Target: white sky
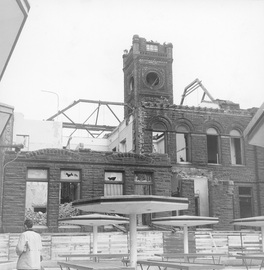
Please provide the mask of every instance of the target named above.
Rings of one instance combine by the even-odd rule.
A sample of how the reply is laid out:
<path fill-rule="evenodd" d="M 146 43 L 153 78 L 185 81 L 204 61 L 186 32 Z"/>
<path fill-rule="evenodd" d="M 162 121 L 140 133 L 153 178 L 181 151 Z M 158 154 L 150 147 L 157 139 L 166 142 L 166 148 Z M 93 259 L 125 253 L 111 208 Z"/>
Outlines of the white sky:
<path fill-rule="evenodd" d="M 240 104 L 241 108 L 259 107 L 264 101 L 263 87 L 264 75 L 264 0 L 31 0 L 29 16 L 20 38 L 0 85 L 0 102 L 15 106 L 15 111 L 23 113 L 26 118 L 35 119 L 46 119 L 57 112 L 57 98 L 55 94 L 45 93 L 40 90 L 56 92 L 59 96 L 59 108 L 63 109 L 75 100 L 82 99 L 123 102 L 123 68 L 122 56 L 125 49 L 130 49 L 133 35 L 137 34 L 141 37 L 161 43 L 170 41 L 173 45 L 173 75 L 174 103 L 179 104 L 185 87 L 198 77 L 212 96 L 216 99 L 230 100 Z M 198 104 L 201 96 L 194 92 L 192 96 Z"/>

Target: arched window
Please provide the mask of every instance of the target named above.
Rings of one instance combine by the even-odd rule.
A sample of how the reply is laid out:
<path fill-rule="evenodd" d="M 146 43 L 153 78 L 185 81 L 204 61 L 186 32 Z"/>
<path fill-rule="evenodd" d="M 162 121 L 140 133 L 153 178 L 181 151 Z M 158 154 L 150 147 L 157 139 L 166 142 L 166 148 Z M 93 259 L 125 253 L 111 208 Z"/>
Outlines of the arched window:
<path fill-rule="evenodd" d="M 176 155 L 177 161 L 178 163 L 185 162 L 190 162 L 190 133 L 189 128 L 185 125 L 181 125 L 176 128 Z"/>
<path fill-rule="evenodd" d="M 157 122 L 152 125 L 152 152 L 155 153 L 166 153 L 166 130 L 167 130 L 164 124 L 160 122 Z"/>
<path fill-rule="evenodd" d="M 207 151 L 208 163 L 217 164 L 219 164 L 220 160 L 219 159 L 219 138 L 217 130 L 214 128 L 208 128 L 206 134 L 207 132 Z"/>
<path fill-rule="evenodd" d="M 242 153 L 242 138 L 241 133 L 237 130 L 231 130 L 230 133 L 230 141 L 231 159 L 231 164 L 236 165 L 241 165 L 243 164 Z"/>

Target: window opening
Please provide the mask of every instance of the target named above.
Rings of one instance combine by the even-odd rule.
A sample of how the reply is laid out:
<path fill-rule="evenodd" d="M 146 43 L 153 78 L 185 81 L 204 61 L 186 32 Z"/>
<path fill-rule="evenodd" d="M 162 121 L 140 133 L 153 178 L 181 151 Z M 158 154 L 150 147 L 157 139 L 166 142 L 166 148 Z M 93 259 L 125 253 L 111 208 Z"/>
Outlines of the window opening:
<path fill-rule="evenodd" d="M 251 217 L 253 216 L 252 193 L 252 188 L 250 187 L 239 187 L 239 200 L 240 214 L 240 218 L 244 218 Z"/>
<path fill-rule="evenodd" d="M 219 164 L 219 153 L 218 136 L 217 131 L 213 128 L 209 128 L 207 131 L 207 147 L 208 163 L 217 164 Z"/>
<path fill-rule="evenodd" d="M 148 52 L 149 51 L 158 52 L 158 45 L 152 44 L 146 44 L 146 48 Z"/>
<path fill-rule="evenodd" d="M 34 219 L 35 225 L 42 225 L 47 226 L 47 213 L 48 191 L 48 170 L 44 169 L 28 169 L 27 172 L 26 192 L 25 213 L 26 218 Z"/>
<path fill-rule="evenodd" d="M 195 194 L 195 215 L 198 216 L 200 215 L 200 201 L 199 194 Z"/>
<path fill-rule="evenodd" d="M 155 153 L 165 153 L 165 133 L 163 132 L 152 132 L 153 151 Z"/>
<path fill-rule="evenodd" d="M 120 152 L 127 152 L 127 150 L 126 139 L 125 139 L 121 141 L 120 144 Z"/>
<path fill-rule="evenodd" d="M 231 139 L 230 137 L 231 149 L 231 164 L 236 165 L 242 165 L 242 143 L 241 134 L 236 130 L 232 130 L 230 133 Z"/>
<path fill-rule="evenodd" d="M 176 134 L 176 155 L 177 161 L 178 163 L 183 162 L 190 162 L 190 146 L 189 148 L 190 142 L 189 143 L 190 139 L 189 131 L 185 126 L 181 125 L 182 126 L 177 127 Z"/>
<path fill-rule="evenodd" d="M 135 177 L 134 181 L 135 185 L 135 194 L 138 195 L 151 195 L 152 193 L 152 173 L 138 172 L 139 173 L 135 173 Z M 145 226 L 150 224 L 151 220 L 151 214 L 144 214 L 140 215 L 137 215 L 137 224 L 140 226 Z"/>
<path fill-rule="evenodd" d="M 177 133 L 176 135 L 176 139 L 177 155 L 177 162 L 189 162 L 188 145 L 188 134 L 181 133 Z"/>
<path fill-rule="evenodd" d="M 162 122 L 157 122 L 152 125 L 152 152 L 155 153 L 159 153 L 163 154 L 166 153 L 166 128 Z"/>
<path fill-rule="evenodd" d="M 72 201 L 80 199 L 80 171 L 74 170 L 61 170 L 60 181 L 61 181 L 60 186 L 60 204 L 71 203 Z"/>
<path fill-rule="evenodd" d="M 33 179 L 42 180 L 47 180 L 48 178 L 48 170 L 46 169 L 28 169 L 27 172 L 27 177 L 28 181 L 30 179 L 35 180 Z"/>
<path fill-rule="evenodd" d="M 123 173 L 121 172 L 105 172 L 105 176 L 104 181 L 105 181 L 104 186 L 104 196 L 110 196 L 123 195 Z"/>
<path fill-rule="evenodd" d="M 29 149 L 29 135 L 16 135 L 16 144 L 22 144 L 24 146 L 23 149 L 24 151 L 28 151 Z"/>

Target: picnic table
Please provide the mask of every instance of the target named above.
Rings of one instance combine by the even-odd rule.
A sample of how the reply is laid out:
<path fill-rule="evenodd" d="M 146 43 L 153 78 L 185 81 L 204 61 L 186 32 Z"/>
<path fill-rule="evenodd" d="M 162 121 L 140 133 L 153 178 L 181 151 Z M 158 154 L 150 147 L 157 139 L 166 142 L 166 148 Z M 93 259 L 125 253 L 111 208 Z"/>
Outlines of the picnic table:
<path fill-rule="evenodd" d="M 210 257 L 212 260 L 214 264 L 220 264 L 222 255 L 223 256 L 225 256 L 228 254 L 222 253 L 216 253 L 210 252 L 212 253 L 171 253 L 155 254 L 153 255 L 161 257 L 164 262 L 164 260 L 168 261 L 171 259 L 183 259 L 187 262 L 196 262 L 194 261 L 198 258 L 203 258 Z M 215 259 L 218 258 L 217 260 Z"/>
<path fill-rule="evenodd" d="M 90 260 L 89 261 L 85 260 L 74 260 L 72 261 L 59 261 L 56 263 L 60 266 L 61 270 L 63 270 L 63 268 L 66 268 L 68 270 L 74 269 L 81 270 L 135 270 L 134 267 L 128 267 L 120 265 L 113 261 L 95 262 L 94 262 Z"/>
<path fill-rule="evenodd" d="M 171 268 L 183 270 L 214 270 L 223 269 L 225 265 L 221 264 L 207 264 L 199 263 L 179 262 L 172 262 L 156 260 L 148 259 L 150 260 L 138 260 L 137 263 L 141 268 L 141 270 L 143 270 L 143 265 L 147 266 L 147 270 L 152 266 L 155 266 L 159 268 L 159 270 L 166 270 L 167 268 Z"/>
<path fill-rule="evenodd" d="M 65 260 L 68 261 L 71 259 L 69 258 L 94 258 L 94 262 L 95 261 L 99 262 L 100 259 L 120 258 L 121 258 L 121 261 L 127 259 L 128 261 L 129 257 L 129 253 L 117 253 L 113 254 L 95 253 L 88 254 L 64 253 L 66 254 L 61 254 L 57 256 L 67 259 Z"/>
<path fill-rule="evenodd" d="M 248 270 L 252 265 L 252 261 L 255 260 L 259 260 L 260 262 L 259 269 L 261 270 L 261 269 L 264 265 L 264 253 L 237 253 L 239 254 L 234 257 L 237 259 L 241 259 L 243 264 L 246 268 Z"/>

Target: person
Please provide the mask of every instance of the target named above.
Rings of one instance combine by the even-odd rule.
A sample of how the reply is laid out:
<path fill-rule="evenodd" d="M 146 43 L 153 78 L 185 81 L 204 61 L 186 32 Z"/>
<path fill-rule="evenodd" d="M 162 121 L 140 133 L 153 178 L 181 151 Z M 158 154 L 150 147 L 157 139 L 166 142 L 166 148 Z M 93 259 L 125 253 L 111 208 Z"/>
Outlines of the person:
<path fill-rule="evenodd" d="M 33 221 L 30 219 L 26 219 L 24 223 L 25 231 L 20 235 L 17 246 L 16 247 L 16 252 L 19 257 L 17 263 L 17 269 L 20 270 L 30 270 L 32 269 L 37 270 L 41 269 L 41 255 L 42 245 L 41 238 L 40 234 L 37 233 L 33 231 L 32 226 L 33 228 Z"/>

